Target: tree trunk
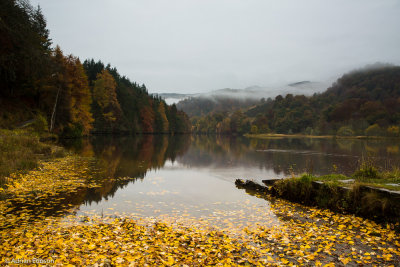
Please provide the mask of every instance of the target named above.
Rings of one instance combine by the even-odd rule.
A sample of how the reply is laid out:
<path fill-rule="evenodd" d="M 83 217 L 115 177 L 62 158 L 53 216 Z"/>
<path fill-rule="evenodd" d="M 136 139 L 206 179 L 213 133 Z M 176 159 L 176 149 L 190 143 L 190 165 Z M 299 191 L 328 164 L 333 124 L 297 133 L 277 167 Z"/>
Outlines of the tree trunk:
<path fill-rule="evenodd" d="M 57 93 L 53 109 L 52 115 L 51 117 L 50 132 L 52 132 L 54 128 L 55 120 L 56 109 L 58 101 L 59 94 L 61 87 L 59 87 Z"/>

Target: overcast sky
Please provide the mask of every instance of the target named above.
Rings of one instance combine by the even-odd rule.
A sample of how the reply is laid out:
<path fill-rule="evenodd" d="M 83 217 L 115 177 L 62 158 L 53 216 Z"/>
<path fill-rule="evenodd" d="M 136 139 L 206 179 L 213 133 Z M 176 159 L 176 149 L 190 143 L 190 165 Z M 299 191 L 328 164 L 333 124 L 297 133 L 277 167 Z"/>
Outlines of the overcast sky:
<path fill-rule="evenodd" d="M 290 83 L 304 80 L 319 81 L 331 80 L 352 69 L 377 62 L 400 64 L 400 0 L 312 0 L 294 1 L 242 0 L 31 0 L 32 5 L 40 4 L 47 21 L 53 43 L 60 45 L 65 54 L 74 54 L 83 60 L 89 58 L 109 63 L 133 81 L 146 84 L 150 92 L 202 92 L 223 88 L 242 88 L 253 85 L 265 86 Z"/>

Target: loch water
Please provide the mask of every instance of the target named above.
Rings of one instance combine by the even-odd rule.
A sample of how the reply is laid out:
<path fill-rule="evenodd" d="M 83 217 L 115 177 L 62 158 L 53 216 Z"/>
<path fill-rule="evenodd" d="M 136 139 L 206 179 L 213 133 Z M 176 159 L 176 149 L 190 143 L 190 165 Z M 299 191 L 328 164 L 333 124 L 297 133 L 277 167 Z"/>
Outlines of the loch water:
<path fill-rule="evenodd" d="M 86 157 L 94 157 L 101 181 L 101 187 L 84 190 L 73 199 L 77 207 L 76 216 L 96 215 L 101 216 L 128 216 L 140 219 L 149 218 L 156 220 L 171 220 L 175 222 L 181 220 L 206 221 L 210 225 L 233 224 L 252 224 L 279 223 L 278 219 L 269 208 L 270 202 L 248 194 L 243 190 L 239 190 L 234 183 L 236 179 L 247 179 L 260 182 L 265 179 L 281 178 L 308 172 L 318 175 L 333 173 L 352 174 L 362 161 L 371 160 L 379 167 L 385 169 L 400 165 L 400 156 L 399 145 L 389 139 L 371 140 L 347 139 L 278 138 L 272 139 L 251 139 L 244 137 L 178 135 L 174 136 L 160 135 L 145 135 L 134 137 L 116 137 L 98 136 L 85 140 L 75 140 L 66 145 L 72 151 Z"/>

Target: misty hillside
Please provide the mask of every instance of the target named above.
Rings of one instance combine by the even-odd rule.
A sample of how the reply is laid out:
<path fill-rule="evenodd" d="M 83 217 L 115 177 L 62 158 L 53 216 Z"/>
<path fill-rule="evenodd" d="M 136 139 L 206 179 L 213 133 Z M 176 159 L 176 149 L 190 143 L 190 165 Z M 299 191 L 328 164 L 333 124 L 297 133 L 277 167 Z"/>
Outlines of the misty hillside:
<path fill-rule="evenodd" d="M 289 94 L 285 96 L 279 95 L 275 97 L 248 109 L 246 112 L 236 111 L 229 117 L 215 114 L 192 121 L 196 132 L 209 132 L 244 133 L 248 132 L 259 133 L 273 132 L 282 133 L 334 134 L 357 135 L 371 134 L 375 135 L 398 135 L 400 123 L 400 66 L 387 66 L 378 68 L 370 68 L 351 72 L 343 76 L 324 92 L 310 96 Z M 210 124 L 215 125 L 210 128 Z"/>
<path fill-rule="evenodd" d="M 252 98 L 242 99 L 238 98 L 234 98 L 227 96 L 222 96 L 206 97 L 200 96 L 198 97 L 191 97 L 178 102 L 177 108 L 182 110 L 191 117 L 198 116 L 204 116 L 211 113 L 230 112 L 238 109 L 250 107 L 260 102 L 259 99 Z"/>
<path fill-rule="evenodd" d="M 228 88 L 216 90 L 207 93 L 188 95 L 181 94 L 182 100 L 177 103 L 177 107 L 187 113 L 190 117 L 197 116 L 203 116 L 215 112 L 231 112 L 238 109 L 247 108 L 261 103 L 259 102 L 269 98 L 273 98 L 280 94 L 303 94 L 308 96 L 324 90 L 328 87 L 326 84 L 318 82 L 302 81 L 279 87 L 267 87 L 253 86 L 242 89 L 234 89 Z M 175 95 L 181 95 L 179 94 L 160 94 L 166 101 L 168 104 L 168 99 L 170 99 Z"/>
<path fill-rule="evenodd" d="M 153 94 L 162 98 L 166 103 L 170 105 L 175 104 L 182 100 L 192 96 L 195 94 L 190 94 L 172 93 L 160 93 L 158 94 Z"/>

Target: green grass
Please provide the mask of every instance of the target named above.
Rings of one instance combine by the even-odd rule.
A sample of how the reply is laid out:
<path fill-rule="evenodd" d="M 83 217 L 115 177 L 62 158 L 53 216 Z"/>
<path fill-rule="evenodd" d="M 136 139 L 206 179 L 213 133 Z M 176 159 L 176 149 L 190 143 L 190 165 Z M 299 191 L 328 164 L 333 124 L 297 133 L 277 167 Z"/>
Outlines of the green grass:
<path fill-rule="evenodd" d="M 341 212 L 349 212 L 361 216 L 379 221 L 388 221 L 399 222 L 400 214 L 400 206 L 396 197 L 389 197 L 392 195 L 382 191 L 369 188 L 364 186 L 370 186 L 374 188 L 384 188 L 394 190 L 400 190 L 400 187 L 388 186 L 385 183 L 389 181 L 393 181 L 393 178 L 385 178 L 389 176 L 397 175 L 398 170 L 385 173 L 377 173 L 380 178 L 378 182 L 365 181 L 365 176 L 347 176 L 335 174 L 322 176 L 318 177 L 310 174 L 304 174 L 298 177 L 294 177 L 280 180 L 274 183 L 269 192 L 276 196 L 295 202 L 301 203 L 306 205 L 315 206 Z M 355 174 L 363 173 L 363 175 L 371 175 L 371 173 L 367 168 L 364 173 L 363 170 L 358 170 Z M 353 178 L 355 182 L 349 183 L 344 183 L 339 180 L 345 180 Z M 314 181 L 319 181 L 323 183 L 314 183 Z M 395 181 L 398 181 L 398 176 L 396 176 Z M 373 171 L 372 175 L 375 176 Z"/>
<path fill-rule="evenodd" d="M 305 180 L 329 182 L 334 182 L 342 186 L 351 186 L 356 183 L 362 185 L 364 185 L 392 190 L 400 191 L 400 186 L 390 185 L 391 184 L 400 184 L 400 169 L 396 167 L 390 170 L 381 171 L 370 162 L 364 161 L 356 171 L 351 176 L 347 176 L 340 174 L 332 174 L 320 176 L 316 176 L 309 174 L 304 174 L 298 177 L 301 180 Z M 348 180 L 350 179 L 354 179 L 354 182 L 346 183 L 340 180 Z"/>
<path fill-rule="evenodd" d="M 15 172 L 22 172 L 30 170 L 38 166 L 38 161 L 45 158 L 63 156 L 64 154 L 64 150 L 56 146 L 40 142 L 38 135 L 30 131 L 22 130 L 16 130 L 12 131 L 8 130 L 0 130 L 0 187 L 4 187 L 7 182 L 6 177 Z"/>

